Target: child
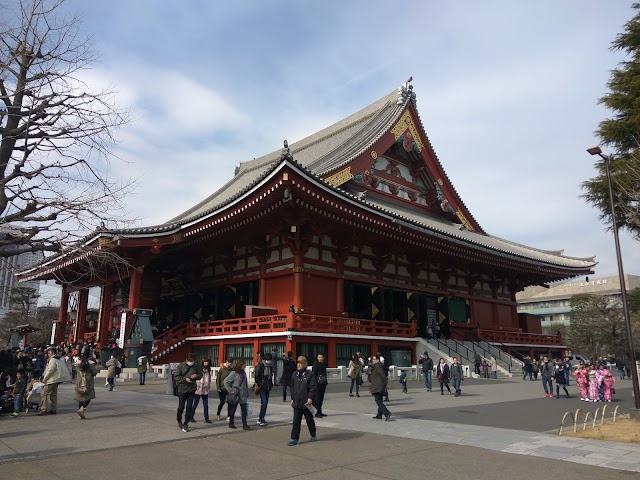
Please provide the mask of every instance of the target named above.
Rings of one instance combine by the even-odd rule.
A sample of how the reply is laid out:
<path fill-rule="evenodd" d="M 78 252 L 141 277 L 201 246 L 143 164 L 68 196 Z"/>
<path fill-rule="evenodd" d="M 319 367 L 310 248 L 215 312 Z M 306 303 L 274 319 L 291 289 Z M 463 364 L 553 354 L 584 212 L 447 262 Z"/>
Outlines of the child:
<path fill-rule="evenodd" d="M 407 375 L 404 369 L 400 369 L 400 374 L 399 381 L 402 386 L 402 392 L 406 394 L 407 392 L 408 394 L 407 387 Z"/>
<path fill-rule="evenodd" d="M 554 376 L 556 384 L 556 398 L 559 399 L 560 397 L 559 395 L 560 387 L 562 387 L 565 393 L 567 398 L 571 398 L 569 394 L 566 387 L 566 378 L 564 372 L 564 368 L 563 364 L 559 364 Z"/>
<path fill-rule="evenodd" d="M 24 370 L 18 369 L 16 376 L 16 380 L 13 386 L 14 409 L 14 413 L 12 413 L 12 417 L 18 417 L 20 412 L 23 401 L 23 397 L 27 387 L 27 381 Z"/>
<path fill-rule="evenodd" d="M 482 364 L 482 366 L 484 378 L 489 378 L 489 365 L 486 359 L 485 359 Z"/>

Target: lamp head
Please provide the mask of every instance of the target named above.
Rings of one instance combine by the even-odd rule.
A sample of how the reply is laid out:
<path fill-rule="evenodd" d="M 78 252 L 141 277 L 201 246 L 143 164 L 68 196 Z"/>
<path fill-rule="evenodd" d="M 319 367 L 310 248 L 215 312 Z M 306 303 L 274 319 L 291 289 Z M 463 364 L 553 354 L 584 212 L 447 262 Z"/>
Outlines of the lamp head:
<path fill-rule="evenodd" d="M 601 155 L 602 153 L 602 151 L 600 147 L 599 146 L 595 146 L 595 147 L 588 148 L 587 151 L 590 155 Z"/>

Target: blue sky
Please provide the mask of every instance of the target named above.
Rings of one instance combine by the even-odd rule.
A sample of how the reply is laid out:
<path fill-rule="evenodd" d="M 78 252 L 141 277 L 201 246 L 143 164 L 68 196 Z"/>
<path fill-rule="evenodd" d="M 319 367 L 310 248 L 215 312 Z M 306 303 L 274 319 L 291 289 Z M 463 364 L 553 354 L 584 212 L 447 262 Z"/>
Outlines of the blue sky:
<path fill-rule="evenodd" d="M 190 207 L 230 180 L 236 164 L 281 148 L 283 138 L 292 143 L 374 102 L 412 76 L 422 122 L 440 160 L 465 204 L 487 233 L 543 249 L 563 249 L 570 256 L 598 256 L 597 276 L 617 274 L 613 238 L 599 221 L 597 212 L 579 199 L 581 182 L 594 175 L 593 160 L 584 149 L 598 143 L 593 132 L 608 113 L 596 102 L 605 92 L 609 72 L 623 58 L 608 47 L 632 14 L 631 2 L 579 0 L 523 2 L 458 0 L 449 2 L 357 0 L 346 2 L 274 1 L 207 2 L 186 0 L 180 2 L 115 0 L 96 2 L 69 0 L 64 8 L 82 13 L 82 32 L 92 36 L 101 60 L 81 76 L 95 86 L 113 85 L 119 92 L 119 104 L 131 109 L 135 121 L 119 131 L 118 159 L 110 165 L 110 175 L 141 178 L 138 189 L 127 201 L 130 217 L 140 218 L 139 225 L 162 223 Z M 638 243 L 623 234 L 622 244 L 626 273 L 640 273 Z"/>

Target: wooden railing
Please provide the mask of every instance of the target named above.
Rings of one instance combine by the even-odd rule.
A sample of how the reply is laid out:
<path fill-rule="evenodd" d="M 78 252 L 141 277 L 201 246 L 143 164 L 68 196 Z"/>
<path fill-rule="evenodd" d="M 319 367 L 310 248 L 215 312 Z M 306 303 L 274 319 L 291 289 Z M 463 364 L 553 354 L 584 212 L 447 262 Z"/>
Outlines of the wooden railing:
<path fill-rule="evenodd" d="M 480 329 L 480 337 L 486 341 L 491 341 L 503 343 L 526 344 L 541 345 L 558 346 L 562 345 L 562 337 L 558 335 L 549 335 L 528 333 L 517 331 Z"/>
<path fill-rule="evenodd" d="M 321 333 L 336 333 L 360 335 L 387 336 L 406 338 L 416 337 L 417 332 L 417 326 L 413 324 L 398 322 L 390 322 L 374 320 L 355 319 L 351 318 L 303 314 L 296 314 L 294 323 L 296 331 L 307 331 Z"/>
<path fill-rule="evenodd" d="M 189 337 L 196 337 L 230 335 L 239 335 L 261 333 L 293 331 L 338 334 L 346 334 L 380 336 L 386 336 L 402 338 L 411 338 L 417 335 L 417 326 L 413 324 L 402 323 L 305 314 L 287 313 L 283 314 L 234 319 L 217 320 L 202 322 L 183 323 L 157 336 L 154 340 L 152 355 L 156 357 L 161 356 L 174 346 L 178 345 Z"/>

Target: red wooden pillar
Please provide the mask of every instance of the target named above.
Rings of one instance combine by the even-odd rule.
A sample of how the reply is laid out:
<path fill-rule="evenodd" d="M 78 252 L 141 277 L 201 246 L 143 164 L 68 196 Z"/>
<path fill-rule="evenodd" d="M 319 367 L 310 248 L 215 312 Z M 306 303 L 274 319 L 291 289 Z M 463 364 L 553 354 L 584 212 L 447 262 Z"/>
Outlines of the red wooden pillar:
<path fill-rule="evenodd" d="M 262 306 L 266 306 L 267 301 L 266 298 L 266 280 L 264 276 L 266 272 L 266 260 L 260 259 L 259 287 L 258 298 L 258 305 Z"/>
<path fill-rule="evenodd" d="M 75 334 L 74 343 L 82 343 L 84 340 L 84 335 L 86 331 L 86 323 L 87 309 L 89 289 L 82 289 L 79 291 L 78 306 L 74 332 Z"/>
<path fill-rule="evenodd" d="M 220 341 L 219 343 L 218 354 L 218 365 L 221 366 L 226 360 L 226 354 L 225 350 L 226 346 L 224 341 Z"/>
<path fill-rule="evenodd" d="M 68 291 L 64 288 L 62 288 L 58 319 L 57 324 L 54 341 L 55 345 L 61 344 L 64 340 L 66 331 L 66 327 L 68 318 L 68 309 L 69 295 Z"/>
<path fill-rule="evenodd" d="M 112 284 L 109 283 L 102 286 L 101 290 L 101 301 L 98 321 L 96 343 L 102 346 L 106 345 L 110 330 L 112 294 Z"/>
<path fill-rule="evenodd" d="M 129 311 L 133 312 L 135 308 L 140 307 L 141 301 L 141 295 L 142 279 L 143 271 L 140 269 L 134 268 L 131 275 L 130 280 L 128 308 Z"/>
<path fill-rule="evenodd" d="M 302 252 L 299 250 L 294 252 L 294 265 L 293 269 L 294 275 L 294 281 L 293 304 L 298 313 L 303 308 L 303 297 L 304 293 L 303 289 L 304 271 L 304 257 Z"/>
<path fill-rule="evenodd" d="M 339 261 L 336 267 L 336 272 L 338 276 L 336 284 L 336 315 L 342 315 L 345 310 L 344 301 L 344 266 L 343 262 Z"/>
<path fill-rule="evenodd" d="M 326 362 L 328 368 L 337 368 L 337 362 L 336 358 L 337 352 L 337 344 L 336 346 L 337 340 L 334 338 L 328 338 L 328 346 Z"/>

